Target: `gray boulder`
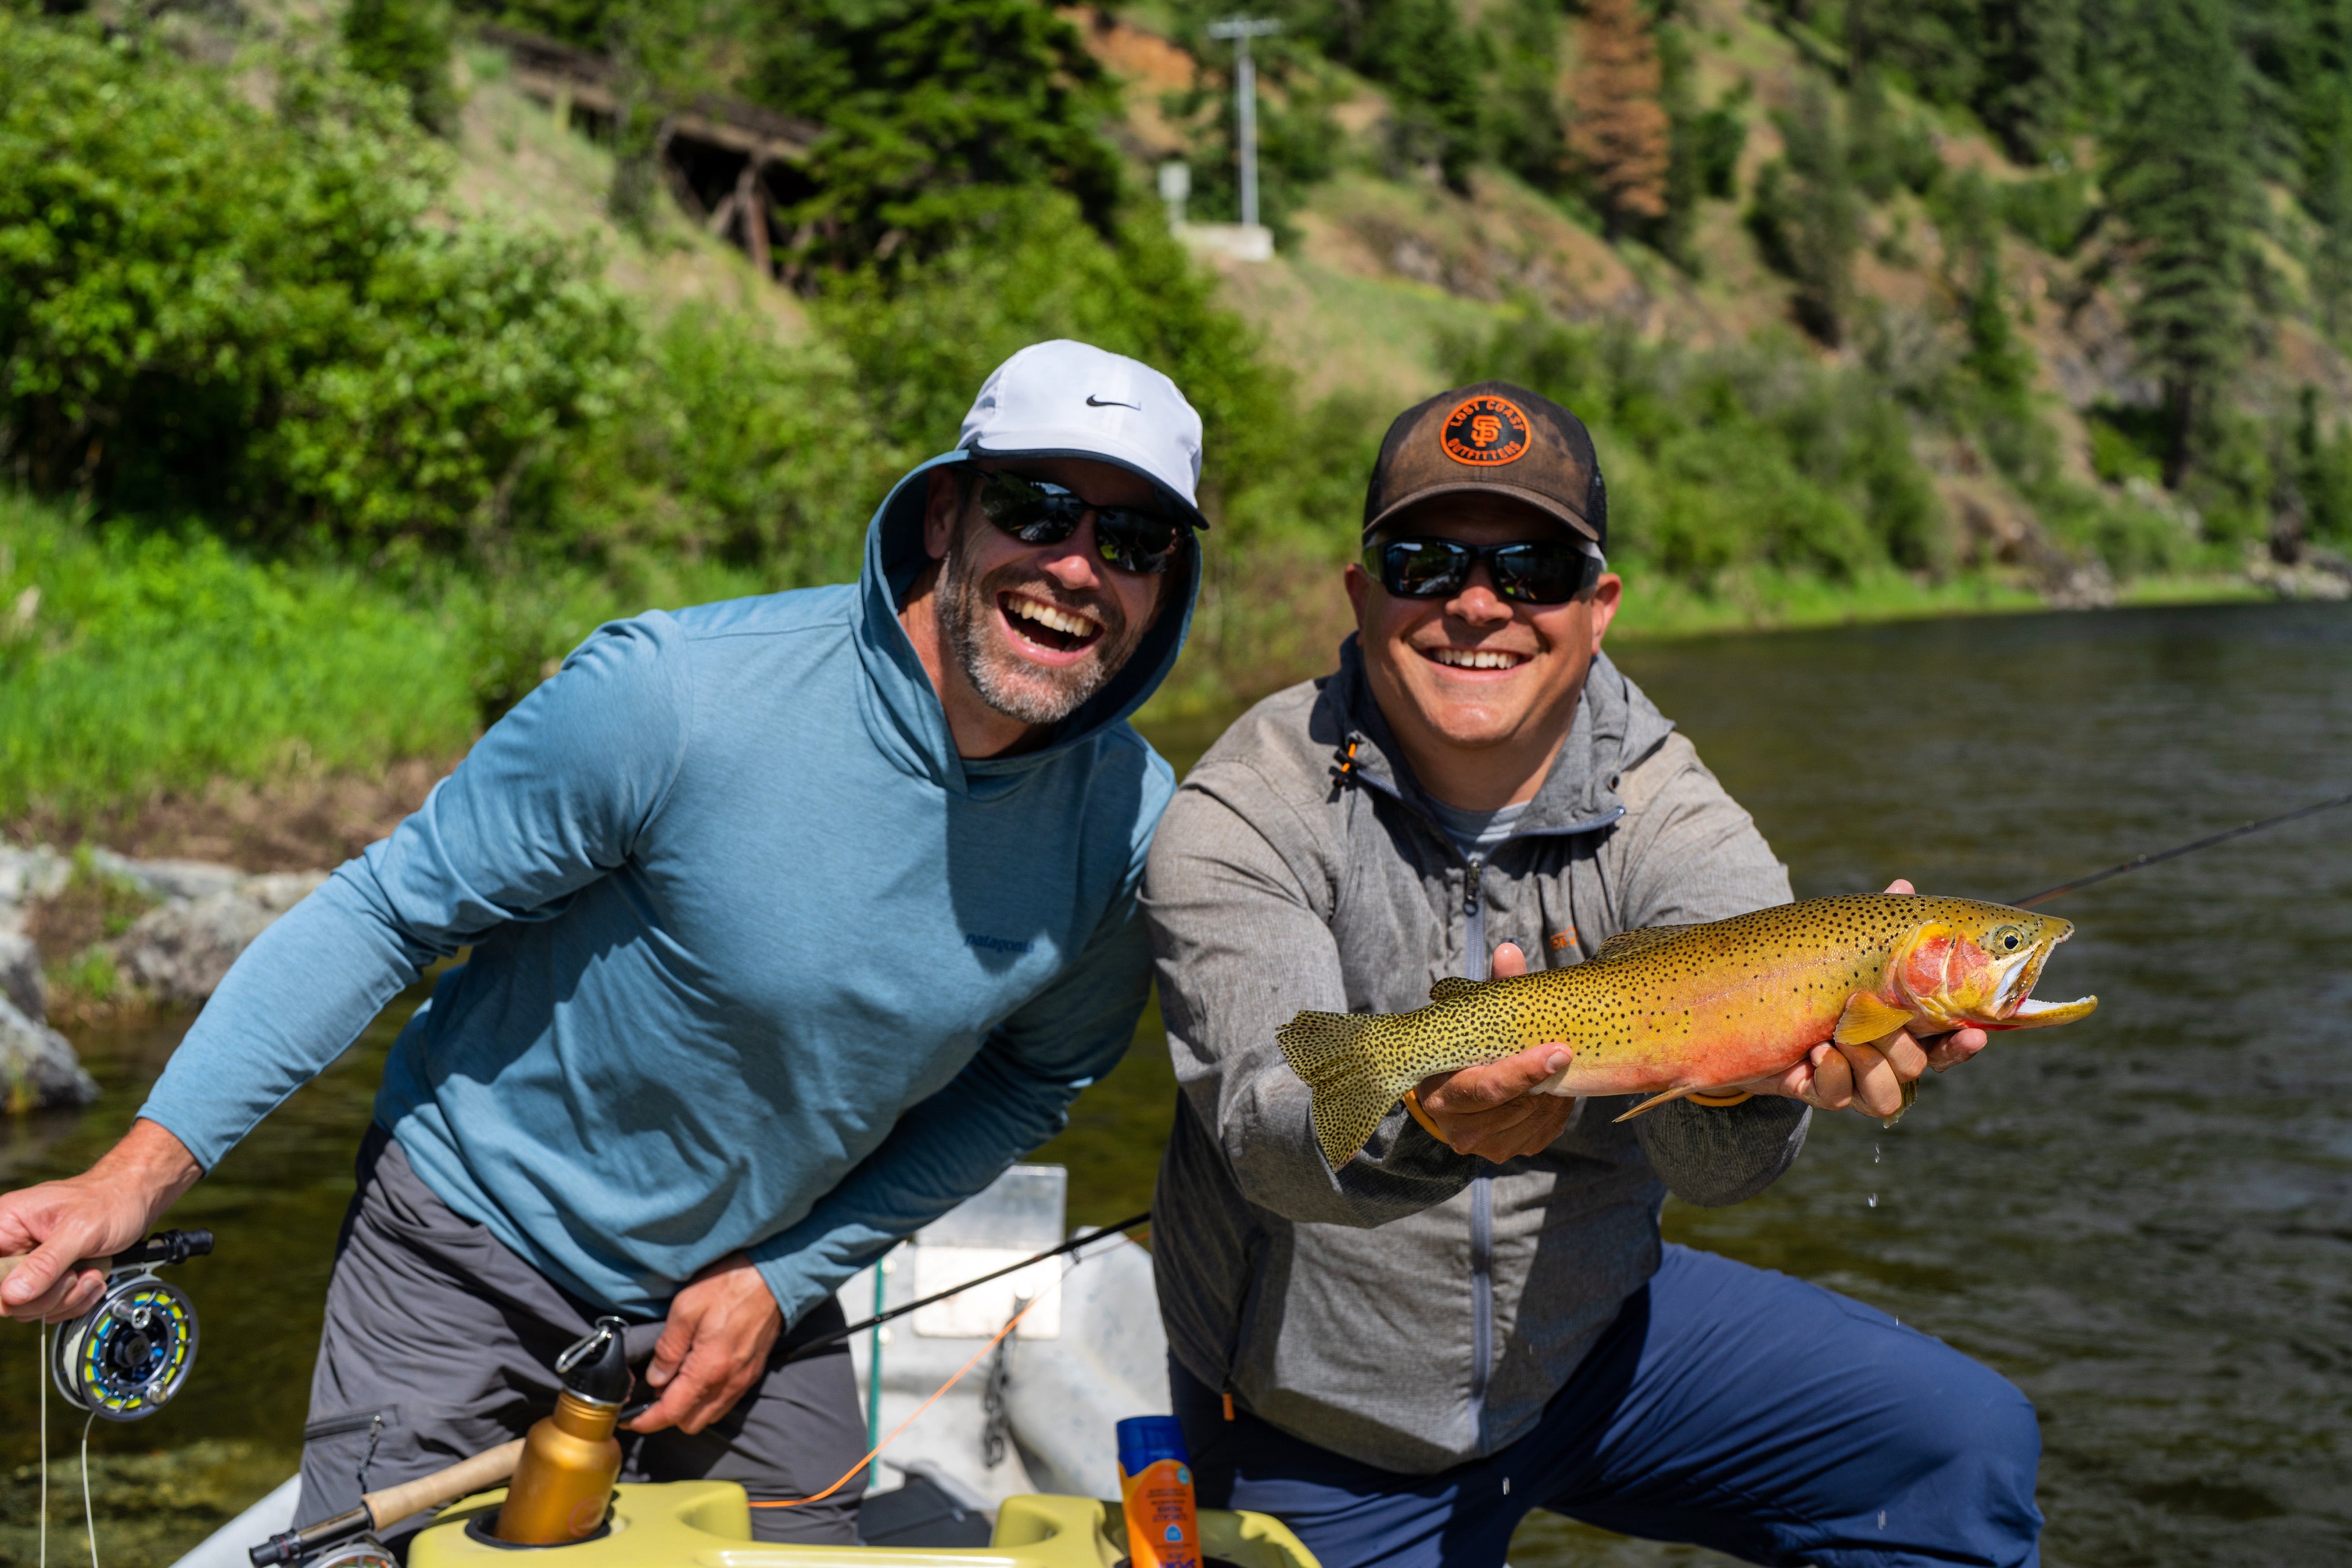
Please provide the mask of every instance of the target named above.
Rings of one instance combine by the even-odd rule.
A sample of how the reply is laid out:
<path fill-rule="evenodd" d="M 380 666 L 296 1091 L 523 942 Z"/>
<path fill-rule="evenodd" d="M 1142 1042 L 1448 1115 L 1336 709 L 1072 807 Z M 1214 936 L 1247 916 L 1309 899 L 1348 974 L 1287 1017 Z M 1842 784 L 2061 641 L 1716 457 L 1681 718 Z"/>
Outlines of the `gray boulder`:
<path fill-rule="evenodd" d="M 123 977 L 162 1001 L 195 1002 L 208 998 L 236 958 L 259 933 L 326 879 L 323 872 L 242 876 L 232 884 L 191 899 L 176 899 L 147 913 L 112 946 L 117 966 Z"/>
<path fill-rule="evenodd" d="M 12 1002 L 0 998 L 0 1095 L 10 1112 L 88 1104 L 99 1096 L 97 1083 L 80 1065 L 71 1044 L 58 1031 L 28 1017 Z"/>
<path fill-rule="evenodd" d="M 46 1021 L 46 989 L 39 954 L 31 938 L 16 932 L 0 931 L 0 994 L 35 1022 Z"/>
<path fill-rule="evenodd" d="M 12 912 L 19 920 L 25 905 L 54 895 L 64 887 L 70 875 L 70 860 L 44 845 L 26 850 L 0 843 L 0 924 L 13 927 Z"/>
<path fill-rule="evenodd" d="M 150 897 L 160 901 L 195 900 L 233 890 L 247 875 L 231 865 L 191 860 L 133 860 L 100 847 L 92 852 L 91 863 L 100 873 L 130 881 Z"/>

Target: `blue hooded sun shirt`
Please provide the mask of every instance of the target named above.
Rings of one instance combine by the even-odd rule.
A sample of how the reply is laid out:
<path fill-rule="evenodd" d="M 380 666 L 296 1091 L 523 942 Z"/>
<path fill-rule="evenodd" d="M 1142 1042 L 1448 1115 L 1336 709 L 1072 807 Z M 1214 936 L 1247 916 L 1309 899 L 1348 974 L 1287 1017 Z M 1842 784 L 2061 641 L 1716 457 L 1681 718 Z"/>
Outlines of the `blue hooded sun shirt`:
<path fill-rule="evenodd" d="M 275 1106 L 343 1052 L 382 1007 L 436 961 L 472 946 L 469 961 L 446 971 L 392 1049 L 374 1111 L 432 1191 L 560 1284 L 597 1306 L 650 1319 L 700 1267 L 745 1248 L 793 1322 L 882 1250 L 968 1197 L 1064 1125 L 1070 1100 L 1121 1056 L 1147 996 L 1150 956 L 1134 897 L 1152 829 L 1173 790 L 1172 772 L 1125 721 L 1175 663 L 1199 588 L 1199 549 L 1185 549 L 1166 604 L 1126 665 L 1038 750 L 996 760 L 962 759 L 897 611 L 921 569 L 926 475 L 962 453 L 938 457 L 899 481 L 869 525 L 860 581 L 645 615 L 604 626 L 495 727 L 415 813 L 265 932 L 236 963 L 139 1112 L 173 1133 L 207 1169 Z"/>

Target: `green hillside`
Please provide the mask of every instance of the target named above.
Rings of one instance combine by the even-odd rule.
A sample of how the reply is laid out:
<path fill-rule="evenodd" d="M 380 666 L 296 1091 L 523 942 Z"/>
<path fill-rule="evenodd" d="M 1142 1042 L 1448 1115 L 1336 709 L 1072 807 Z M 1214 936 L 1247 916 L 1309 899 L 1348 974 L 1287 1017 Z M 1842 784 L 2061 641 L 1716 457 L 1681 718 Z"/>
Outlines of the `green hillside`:
<path fill-rule="evenodd" d="M 2352 521 L 2346 296 L 2352 279 L 2352 4 L 2147 0 L 1738 5 L 1730 0 L 1367 0 L 1268 5 L 1285 30 L 1261 45 L 1265 209 L 1280 244 L 1271 263 L 1225 261 L 1173 238 L 1151 186 L 1156 165 L 1188 162 L 1195 222 L 1232 218 L 1230 55 L 1191 0 L 1059 13 L 1023 0 L 536 0 L 493 8 L 369 0 L 327 16 L 271 4 L 42 6 L 0 6 L 0 443 L 16 495 L 0 503 L 0 819 L 62 820 L 164 789 L 450 754 L 605 615 L 846 576 L 866 517 L 897 473 L 950 443 L 971 389 L 1012 348 L 1046 335 L 1083 336 L 1167 369 L 1205 414 L 1213 572 L 1199 639 L 1161 706 L 1209 711 L 1317 668 L 1340 628 L 1328 573 L 1349 549 L 1364 470 L 1388 416 L 1450 382 L 1504 374 L 1562 399 L 1592 423 L 1612 483 L 1612 560 L 1630 580 L 1627 633 L 2236 591 L 2342 592 Z"/>

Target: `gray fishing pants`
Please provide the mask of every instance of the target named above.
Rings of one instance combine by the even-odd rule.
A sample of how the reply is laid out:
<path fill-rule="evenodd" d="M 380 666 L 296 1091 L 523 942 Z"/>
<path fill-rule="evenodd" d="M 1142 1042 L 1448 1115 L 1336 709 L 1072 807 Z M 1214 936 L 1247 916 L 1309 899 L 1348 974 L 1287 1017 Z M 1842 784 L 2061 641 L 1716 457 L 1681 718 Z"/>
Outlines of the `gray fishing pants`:
<path fill-rule="evenodd" d="M 590 1330 L 596 1310 L 560 1289 L 477 1224 L 457 1216 L 426 1187 L 386 1132 L 373 1126 L 359 1152 L 358 1186 L 338 1244 L 305 1433 L 299 1523 L 308 1524 L 355 1507 L 362 1493 L 418 1477 L 518 1436 L 554 1407 L 554 1356 Z M 741 1482 L 753 1500 L 808 1497 L 833 1484 L 866 1451 L 866 1429 L 845 1344 L 786 1365 L 785 1351 L 844 1325 L 839 1303 L 829 1299 L 781 1338 L 764 1375 L 726 1416 L 695 1436 L 674 1429 L 641 1436 L 621 1431 L 625 1482 L 714 1478 Z M 853 1544 L 864 1473 L 823 1503 L 752 1511 L 754 1534 L 761 1540 Z M 640 1376 L 662 1324 L 632 1325 L 625 1343 Z M 400 1546 L 430 1515 L 384 1533 Z"/>

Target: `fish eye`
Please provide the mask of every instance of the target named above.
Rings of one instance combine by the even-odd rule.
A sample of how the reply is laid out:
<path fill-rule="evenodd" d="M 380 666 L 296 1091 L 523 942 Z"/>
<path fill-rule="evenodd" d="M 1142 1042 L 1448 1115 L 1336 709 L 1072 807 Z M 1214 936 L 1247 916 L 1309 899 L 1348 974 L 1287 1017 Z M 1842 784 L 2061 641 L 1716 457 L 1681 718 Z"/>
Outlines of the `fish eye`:
<path fill-rule="evenodd" d="M 1995 950 L 2004 954 L 2016 952 L 2024 943 L 2024 936 L 2020 928 L 2012 925 L 1999 927 L 1991 935 L 1992 946 Z"/>

